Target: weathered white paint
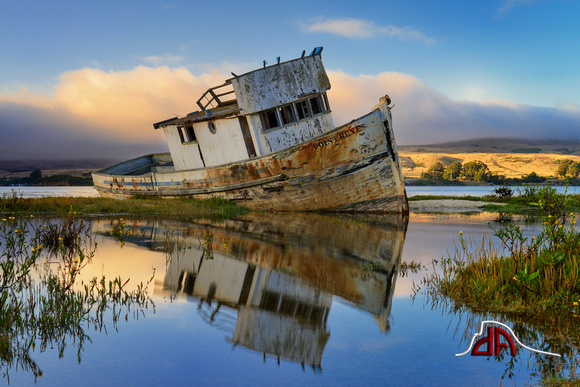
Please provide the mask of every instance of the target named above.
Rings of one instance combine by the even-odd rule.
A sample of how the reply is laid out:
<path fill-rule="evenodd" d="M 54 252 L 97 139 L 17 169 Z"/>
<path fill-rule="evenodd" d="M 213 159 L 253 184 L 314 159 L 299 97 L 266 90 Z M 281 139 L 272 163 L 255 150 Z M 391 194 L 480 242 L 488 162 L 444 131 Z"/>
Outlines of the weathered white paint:
<path fill-rule="evenodd" d="M 187 143 L 182 143 L 176 126 L 172 125 L 163 128 L 163 129 L 169 149 L 173 159 L 175 170 L 185 170 L 190 169 L 203 168 L 204 165 L 200 155 L 199 146 L 197 142 Z"/>
<path fill-rule="evenodd" d="M 194 127 L 206 167 L 224 164 L 249 158 L 238 119 L 232 118 L 230 119 L 223 119 L 212 121 L 217 129 L 215 134 L 211 133 L 208 126 L 209 122 L 200 122 L 195 124 Z"/>
<path fill-rule="evenodd" d="M 322 63 L 320 55 L 314 55 L 282 63 L 253 71 L 230 79 L 235 92 L 239 107 L 246 114 L 255 113 L 292 102 L 310 94 L 322 93 L 330 89 L 330 83 Z"/>
<path fill-rule="evenodd" d="M 182 143 L 176 126 L 172 125 L 163 128 L 166 137 L 170 152 L 174 161 L 175 170 L 177 171 L 209 167 L 247 159 L 248 155 L 238 119 L 233 117 L 232 119 L 223 119 L 212 121 L 204 121 L 193 124 L 193 128 L 196 135 L 197 141 Z M 211 133 L 208 126 L 209 122 L 213 122 L 216 129 L 216 133 Z"/>
<path fill-rule="evenodd" d="M 241 114 L 247 117 L 251 138 L 258 157 L 302 143 L 333 129 L 334 125 L 330 111 L 300 121 L 293 124 L 267 131 L 263 129 L 260 113 L 266 110 L 288 104 L 309 96 L 321 94 L 330 88 L 330 83 L 323 66 L 320 55 L 314 55 L 282 63 L 253 71 L 234 78 L 230 79 Z M 208 121 L 210 113 L 200 112 L 203 116 L 201 121 L 193 123 L 197 141 L 190 143 L 182 143 L 176 125 L 167 124 L 162 127 L 173 159 L 176 171 L 180 171 L 214 166 L 247 159 L 249 155 L 238 118 L 234 116 Z M 212 121 L 216 128 L 216 133 L 211 133 L 207 123 Z"/>
<path fill-rule="evenodd" d="M 258 138 L 264 153 L 269 153 L 278 151 L 307 141 L 334 129 L 333 121 L 331 113 L 327 112 L 308 119 L 303 120 L 291 125 L 273 129 L 266 132 L 260 132 Z M 259 121 L 259 116 L 254 116 L 254 120 Z M 262 122 L 257 122 L 260 126 Z"/>
<path fill-rule="evenodd" d="M 256 152 L 258 157 L 270 153 L 264 147 L 264 142 L 259 139 L 261 139 L 260 135 L 262 134 L 262 124 L 259 118 L 259 115 L 253 114 L 255 115 L 250 115 L 246 116 L 248 124 Z"/>
<path fill-rule="evenodd" d="M 135 192 L 168 196 L 188 195 L 203 198 L 217 196 L 240 202 L 251 208 L 275 208 L 281 210 L 313 210 L 383 212 L 408 212 L 408 206 L 392 128 L 388 96 L 384 97 L 371 113 L 339 128 L 335 128 L 325 94 L 330 85 L 319 55 L 314 55 L 263 68 L 229 79 L 237 98 L 216 108 L 153 124 L 156 129 L 163 128 L 174 163 L 174 170 L 165 167 L 124 171 L 116 176 L 103 170 L 93 174 L 95 186 L 102 194 L 118 197 L 128 196 Z M 279 108 L 289 104 L 295 110 L 305 101 L 309 102 L 303 114 L 295 114 L 295 118 L 320 113 L 285 126 L 264 130 L 262 117 L 273 111 L 278 117 L 277 124 L 270 119 L 267 126 L 276 126 L 282 122 Z M 176 125 L 192 125 L 195 132 L 195 142 L 182 144 Z M 247 122 L 250 133 L 242 132 L 241 119 Z M 209 129 L 208 124 L 215 125 L 215 133 Z M 246 146 L 250 140 L 256 150 Z M 316 104 L 317 99 L 326 103 Z"/>

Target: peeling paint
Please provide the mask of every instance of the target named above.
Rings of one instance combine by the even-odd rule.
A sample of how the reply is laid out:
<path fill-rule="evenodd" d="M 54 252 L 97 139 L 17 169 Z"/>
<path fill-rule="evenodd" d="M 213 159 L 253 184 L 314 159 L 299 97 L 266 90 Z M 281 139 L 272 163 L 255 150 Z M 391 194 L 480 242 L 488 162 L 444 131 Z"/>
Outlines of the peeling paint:
<path fill-rule="evenodd" d="M 154 124 L 155 129 L 162 128 L 171 153 L 150 155 L 128 161 L 92 174 L 95 187 L 103 196 L 123 197 L 135 194 L 156 195 L 164 197 L 183 196 L 206 198 L 217 196 L 236 201 L 251 208 L 295 211 L 408 212 L 407 200 L 392 128 L 389 96 L 383 97 L 370 113 L 339 128 L 335 128 L 325 92 L 331 87 L 319 55 L 312 55 L 262 68 L 227 80 L 223 86 L 232 87 L 237 98 L 210 110 L 192 113 L 183 118 L 166 120 Z"/>
<path fill-rule="evenodd" d="M 204 169 L 154 174 L 157 185 L 151 194 L 166 196 L 188 195 L 188 190 L 181 190 L 181 183 L 185 178 L 189 182 L 205 181 L 204 185 L 188 185 L 193 191 L 189 193 L 201 198 L 217 196 L 236 201 L 251 208 L 264 209 L 315 211 L 316 210 L 359 212 L 408 212 L 408 207 L 398 158 L 393 159 L 390 155 L 383 122 L 386 118 L 379 108 L 368 115 L 304 144 L 297 145 L 281 151 L 244 162 Z M 95 174 L 95 186 L 105 196 L 116 196 L 128 194 L 99 184 L 99 175 Z M 275 183 L 268 182 L 268 178 L 280 179 Z M 328 144 L 320 148 L 315 148 L 315 144 Z M 353 159 L 355 154 L 360 154 L 359 158 Z"/>

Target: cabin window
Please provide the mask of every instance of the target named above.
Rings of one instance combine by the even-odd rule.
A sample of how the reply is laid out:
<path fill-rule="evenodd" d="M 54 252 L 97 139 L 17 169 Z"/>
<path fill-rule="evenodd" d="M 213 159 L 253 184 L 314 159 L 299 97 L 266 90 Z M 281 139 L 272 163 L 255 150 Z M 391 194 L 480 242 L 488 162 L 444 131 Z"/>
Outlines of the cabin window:
<path fill-rule="evenodd" d="M 197 140 L 192 126 L 186 126 L 185 128 L 189 142 L 196 142 Z"/>
<path fill-rule="evenodd" d="M 188 126 L 178 127 L 178 132 L 181 142 L 184 143 L 197 142 L 196 136 L 192 126 L 190 125 Z"/>
<path fill-rule="evenodd" d="M 282 120 L 282 125 L 286 125 L 291 123 L 296 122 L 296 119 L 294 111 L 292 105 L 290 104 L 291 105 L 286 105 L 281 107 L 278 109 Z"/>
<path fill-rule="evenodd" d="M 302 100 L 295 103 L 299 119 L 304 119 L 310 117 L 310 115 L 307 101 L 306 100 Z"/>
<path fill-rule="evenodd" d="M 293 103 L 281 106 L 277 108 L 264 111 L 260 115 L 262 123 L 263 129 L 265 131 L 294 123 L 300 120 L 307 119 L 313 116 L 330 111 L 328 100 L 325 93 L 300 100 Z"/>
<path fill-rule="evenodd" d="M 326 93 L 325 92 L 322 96 L 322 101 L 324 104 L 324 110 L 326 111 L 330 111 L 330 108 L 328 100 Z"/>
<path fill-rule="evenodd" d="M 276 109 L 271 109 L 266 111 L 261 114 L 263 125 L 265 130 L 271 129 L 280 126 L 277 116 L 276 111 Z"/>
<path fill-rule="evenodd" d="M 321 100 L 319 96 L 312 98 L 309 100 L 312 113 L 312 115 L 315 115 L 323 112 L 324 110 L 322 105 Z"/>
<path fill-rule="evenodd" d="M 183 127 L 177 127 L 178 132 L 181 142 L 181 143 L 185 143 L 186 142 L 182 128 Z"/>

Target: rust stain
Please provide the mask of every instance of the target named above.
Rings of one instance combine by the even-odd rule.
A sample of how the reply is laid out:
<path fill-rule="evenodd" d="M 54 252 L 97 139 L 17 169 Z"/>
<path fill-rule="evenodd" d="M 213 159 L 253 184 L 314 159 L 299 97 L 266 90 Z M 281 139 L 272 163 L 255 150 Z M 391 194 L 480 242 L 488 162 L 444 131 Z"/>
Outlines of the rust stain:
<path fill-rule="evenodd" d="M 295 211 L 325 210 L 336 211 L 404 212 L 408 210 L 403 183 L 397 158 L 393 161 L 385 136 L 382 111 L 377 110 L 367 116 L 319 137 L 314 141 L 296 146 L 259 158 L 202 170 L 181 172 L 180 178 L 175 180 L 174 187 L 216 189 L 210 193 L 195 193 L 196 197 L 203 198 L 217 196 L 236 201 L 245 206 L 253 208 Z M 248 186 L 222 191 L 218 189 L 233 184 L 254 182 L 276 176 L 284 176 L 283 180 L 263 185 Z M 114 180 L 120 189 L 123 185 L 122 181 Z M 157 181 L 163 178 L 164 174 L 156 174 Z M 167 192 L 174 188 L 166 186 L 162 188 Z M 181 184 L 185 178 L 188 184 Z"/>

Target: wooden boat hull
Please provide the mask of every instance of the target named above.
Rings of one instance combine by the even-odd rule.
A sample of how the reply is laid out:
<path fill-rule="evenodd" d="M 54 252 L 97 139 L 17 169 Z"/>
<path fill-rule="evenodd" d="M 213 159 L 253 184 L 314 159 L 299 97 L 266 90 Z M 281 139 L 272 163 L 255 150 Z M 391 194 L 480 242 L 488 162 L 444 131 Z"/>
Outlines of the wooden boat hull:
<path fill-rule="evenodd" d="M 200 198 L 221 197 L 253 209 L 269 209 L 281 211 L 319 211 L 385 213 L 389 212 L 408 213 L 408 207 L 404 184 L 392 130 L 390 112 L 383 98 L 381 103 L 369 114 L 302 144 L 260 157 L 209 168 L 175 171 L 161 165 L 171 158 L 168 154 L 151 155 L 136 159 L 93 173 L 94 186 L 102 196 L 120 198 L 138 195 L 149 195 L 167 197 L 183 196 Z"/>

